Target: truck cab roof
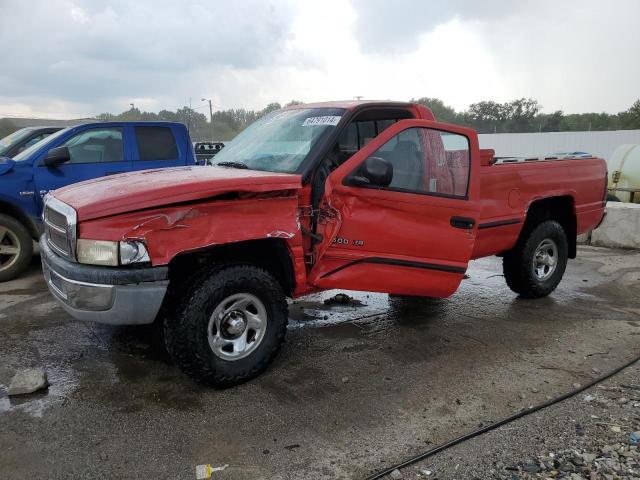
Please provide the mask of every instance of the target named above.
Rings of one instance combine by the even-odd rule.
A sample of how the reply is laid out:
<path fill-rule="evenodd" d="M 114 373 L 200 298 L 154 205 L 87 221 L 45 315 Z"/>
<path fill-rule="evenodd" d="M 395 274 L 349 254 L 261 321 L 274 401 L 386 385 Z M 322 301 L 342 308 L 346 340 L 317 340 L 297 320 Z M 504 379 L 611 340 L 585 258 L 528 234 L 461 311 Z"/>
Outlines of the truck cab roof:
<path fill-rule="evenodd" d="M 352 111 L 364 107 L 386 107 L 407 108 L 411 108 L 418 104 L 407 102 L 384 100 L 342 100 L 340 101 L 335 101 L 319 102 L 303 104 L 298 104 L 285 107 L 283 109 L 294 109 L 317 108 L 339 108 Z"/>

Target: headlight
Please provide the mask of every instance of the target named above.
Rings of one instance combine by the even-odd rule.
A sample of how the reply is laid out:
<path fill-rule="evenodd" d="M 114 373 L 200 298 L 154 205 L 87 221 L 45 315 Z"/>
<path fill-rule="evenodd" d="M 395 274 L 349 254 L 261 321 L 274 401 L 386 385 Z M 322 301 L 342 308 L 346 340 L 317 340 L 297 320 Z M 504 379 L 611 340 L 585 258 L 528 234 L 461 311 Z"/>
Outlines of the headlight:
<path fill-rule="evenodd" d="M 151 261 L 145 246 L 142 242 L 134 241 L 122 241 L 122 242 L 79 239 L 77 243 L 77 258 L 79 263 L 95 265 L 114 266 L 131 264 Z"/>
<path fill-rule="evenodd" d="M 150 258 L 146 249 L 144 243 L 136 241 L 122 241 L 120 244 L 120 261 L 122 265 L 144 262 L 150 262 Z"/>
<path fill-rule="evenodd" d="M 77 240 L 77 256 L 78 262 L 86 264 L 112 266 L 118 266 L 118 242 L 81 239 Z"/>

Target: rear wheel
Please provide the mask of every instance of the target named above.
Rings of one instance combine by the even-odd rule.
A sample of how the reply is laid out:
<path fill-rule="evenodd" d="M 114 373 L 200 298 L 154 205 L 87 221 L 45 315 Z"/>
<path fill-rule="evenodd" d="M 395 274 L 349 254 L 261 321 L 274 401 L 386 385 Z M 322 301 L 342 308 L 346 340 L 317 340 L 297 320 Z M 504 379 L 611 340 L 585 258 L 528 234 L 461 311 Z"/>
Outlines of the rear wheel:
<path fill-rule="evenodd" d="M 561 280 L 565 271 L 568 258 L 568 243 L 565 231 L 557 221 L 547 220 L 531 228 L 512 250 L 503 256 L 503 270 L 506 281 L 511 290 L 525 298 L 539 298 L 549 295 L 557 286 Z"/>
<path fill-rule="evenodd" d="M 168 315 L 164 321 L 165 341 L 169 354 L 185 373 L 201 383 L 222 387 L 236 385 L 256 376 L 266 369 L 278 352 L 284 340 L 288 320 L 286 299 L 281 287 L 274 277 L 264 270 L 253 266 L 231 266 L 215 269 L 194 278 L 172 315 Z"/>
<path fill-rule="evenodd" d="M 0 282 L 8 281 L 15 278 L 24 271 L 29 263 L 33 253 L 33 241 L 28 231 L 24 225 L 13 217 L 4 214 L 0 214 Z"/>

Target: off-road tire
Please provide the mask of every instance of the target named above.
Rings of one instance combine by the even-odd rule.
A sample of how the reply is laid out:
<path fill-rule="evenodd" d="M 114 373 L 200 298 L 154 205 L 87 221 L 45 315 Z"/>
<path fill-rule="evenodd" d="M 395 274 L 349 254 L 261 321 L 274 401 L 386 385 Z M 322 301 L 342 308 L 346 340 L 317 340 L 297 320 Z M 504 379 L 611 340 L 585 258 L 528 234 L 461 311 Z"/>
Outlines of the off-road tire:
<path fill-rule="evenodd" d="M 217 387 L 230 387 L 244 382 L 262 373 L 274 359 L 284 342 L 288 320 L 288 308 L 285 296 L 281 286 L 273 276 L 263 269 L 249 265 L 232 265 L 211 268 L 193 276 L 184 289 L 177 289 L 180 298 L 174 298 L 169 304 L 168 310 L 163 316 L 165 345 L 171 358 L 186 374 L 202 384 Z M 265 306 L 267 313 L 267 327 L 260 344 L 246 357 L 231 361 L 225 360 L 215 355 L 209 345 L 207 331 L 210 317 L 217 305 L 227 297 L 237 293 L 248 293 L 257 297 Z"/>
<path fill-rule="evenodd" d="M 506 253 L 503 258 L 503 270 L 506 282 L 510 289 L 524 298 L 540 298 L 548 295 L 555 290 L 562 278 L 566 268 L 568 257 L 568 242 L 565 230 L 557 221 L 548 220 L 535 225 L 528 227 L 512 250 Z M 551 239 L 556 244 L 558 251 L 558 256 L 555 270 L 551 276 L 543 281 L 537 278 L 532 269 L 536 248 L 546 239 Z"/>
<path fill-rule="evenodd" d="M 22 273 L 28 266 L 33 254 L 33 239 L 25 226 L 19 221 L 13 217 L 4 214 L 0 214 L 0 228 L 5 228 L 9 230 L 17 240 L 19 247 L 19 253 L 11 265 L 3 269 L 0 262 L 0 282 L 12 280 Z M 5 260 L 7 257 L 3 257 Z"/>

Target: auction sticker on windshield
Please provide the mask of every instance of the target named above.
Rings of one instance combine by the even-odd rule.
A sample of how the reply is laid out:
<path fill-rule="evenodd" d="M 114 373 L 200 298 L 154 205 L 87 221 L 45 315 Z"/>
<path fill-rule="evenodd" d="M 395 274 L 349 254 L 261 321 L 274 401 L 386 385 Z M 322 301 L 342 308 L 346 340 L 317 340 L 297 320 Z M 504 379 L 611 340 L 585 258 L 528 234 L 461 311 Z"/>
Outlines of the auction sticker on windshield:
<path fill-rule="evenodd" d="M 318 116 L 316 117 L 310 117 L 305 119 L 302 126 L 312 126 L 325 125 L 336 126 L 339 122 L 342 116 Z"/>

